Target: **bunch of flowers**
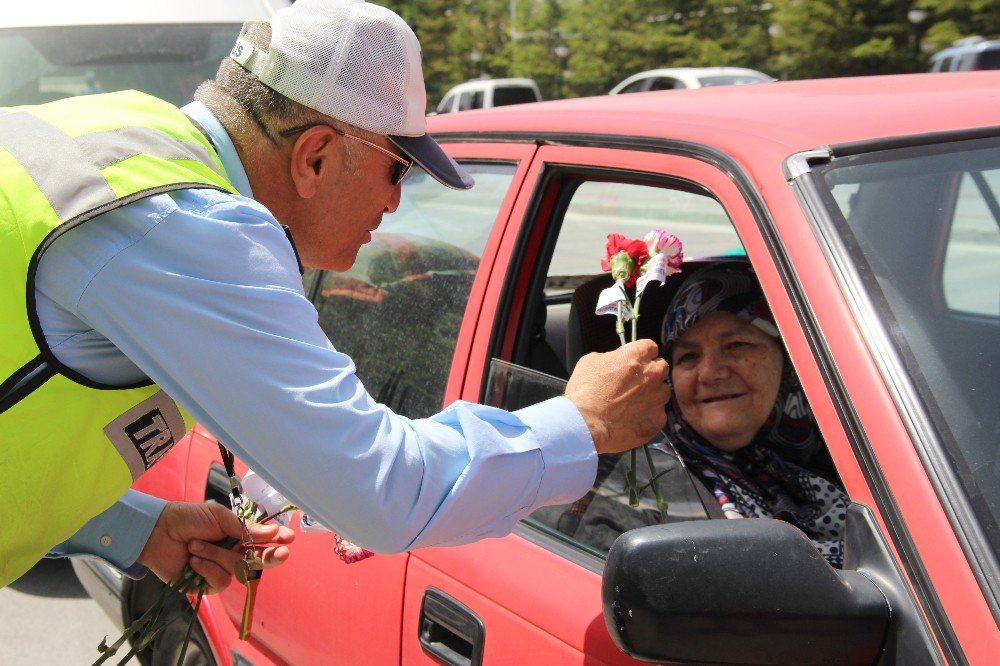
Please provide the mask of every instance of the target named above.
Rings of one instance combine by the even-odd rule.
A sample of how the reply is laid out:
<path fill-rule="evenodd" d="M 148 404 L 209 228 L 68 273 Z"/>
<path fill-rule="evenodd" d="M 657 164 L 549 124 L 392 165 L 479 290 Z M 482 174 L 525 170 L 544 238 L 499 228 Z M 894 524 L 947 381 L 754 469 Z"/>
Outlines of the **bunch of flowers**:
<path fill-rule="evenodd" d="M 182 664 L 201 602 L 207 587 L 206 581 L 187 565 L 177 583 L 163 587 L 158 598 L 146 612 L 129 626 L 117 641 L 108 646 L 106 636 L 97 649 L 101 654 L 92 666 L 97 666 L 113 658 L 126 642 L 131 642 L 130 650 L 116 663 L 121 666 L 150 645 L 175 617 L 170 611 L 171 600 L 179 595 L 191 601 L 193 608 L 188 621 L 187 634 L 177 663 Z M 299 509 L 250 470 L 242 480 L 243 495 L 242 501 L 234 505 L 233 510 L 243 520 L 265 524 L 272 521 L 287 527 L 294 512 Z M 334 534 L 334 552 L 347 564 L 370 558 L 373 553 Z M 326 532 L 330 531 L 303 511 L 300 517 L 300 529 L 305 532 Z M 230 539 L 218 544 L 227 548 L 236 546 L 238 540 Z"/>
<path fill-rule="evenodd" d="M 630 239 L 620 234 L 612 233 L 607 237 L 606 254 L 601 263 L 602 270 L 610 272 L 615 284 L 604 290 L 598 298 L 596 313 L 616 315 L 616 330 L 622 345 L 627 344 L 624 322 L 631 320 L 631 339 L 636 340 L 641 298 L 648 285 L 653 282 L 663 283 L 667 277 L 680 272 L 683 259 L 683 245 L 678 237 L 663 230 L 654 229 L 645 234 L 642 240 Z M 630 507 L 638 507 L 640 493 L 650 486 L 661 514 L 665 520 L 667 507 L 659 489 L 658 478 L 648 448 L 644 444 L 643 449 L 650 472 L 650 482 L 645 486 L 639 488 L 636 479 L 637 449 L 631 449 L 630 469 L 626 476 L 629 492 Z M 634 289 L 634 303 L 629 297 L 628 291 Z"/>
<path fill-rule="evenodd" d="M 109 646 L 106 635 L 97 649 L 101 654 L 92 666 L 97 666 L 116 656 L 119 649 L 128 641 L 131 645 L 129 651 L 117 662 L 117 666 L 124 666 L 136 655 L 148 647 L 177 617 L 173 612 L 173 600 L 186 598 L 193 606 L 189 615 L 186 634 L 177 664 L 184 664 L 186 652 L 201 603 L 207 588 L 207 582 L 189 566 L 185 566 L 180 579 L 176 582 L 162 588 L 154 604 L 141 616 L 130 624 L 119 638 Z M 233 510 L 242 520 L 251 520 L 263 524 L 273 521 L 286 526 L 289 521 L 289 514 L 298 508 L 282 499 L 281 505 L 259 504 L 244 497 L 244 501 L 234 506 Z M 228 538 L 217 544 L 225 548 L 235 547 L 239 540 Z"/>
<path fill-rule="evenodd" d="M 296 507 L 288 502 L 286 498 L 275 490 L 250 470 L 242 481 L 244 494 L 258 509 L 262 515 L 274 515 L 278 523 L 287 526 Z M 372 557 L 374 553 L 355 544 L 334 533 L 334 551 L 343 562 L 350 564 Z M 304 532 L 332 532 L 314 518 L 303 511 L 300 516 L 300 529 Z"/>

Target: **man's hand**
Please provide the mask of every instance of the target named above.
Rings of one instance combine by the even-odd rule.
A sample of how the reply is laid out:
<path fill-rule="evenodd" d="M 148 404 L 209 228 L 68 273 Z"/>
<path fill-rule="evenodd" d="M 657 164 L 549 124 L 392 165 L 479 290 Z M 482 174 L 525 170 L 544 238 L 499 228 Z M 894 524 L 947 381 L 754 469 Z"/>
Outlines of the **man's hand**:
<path fill-rule="evenodd" d="M 577 364 L 565 390 L 565 395 L 577 406 L 591 433 L 598 453 L 610 453 L 624 451 L 648 442 L 666 423 L 665 403 L 670 399 L 670 389 L 665 383 L 668 373 L 668 362 L 658 357 L 657 345 L 652 340 L 642 339 L 628 344 L 610 353 L 591 353 L 582 357 Z"/>
<path fill-rule="evenodd" d="M 178 581 L 187 563 L 208 582 L 210 594 L 220 591 L 230 584 L 235 564 L 242 557 L 242 553 L 221 548 L 212 544 L 229 536 L 241 540 L 241 527 L 239 519 L 231 510 L 213 502 L 199 503 L 169 502 L 163 510 L 138 560 L 166 583 Z M 289 528 L 273 524 L 262 525 L 248 522 L 247 526 L 253 540 L 258 543 L 287 544 L 294 540 L 294 532 Z M 289 549 L 282 545 L 272 545 L 264 549 L 261 555 L 266 569 L 278 566 L 289 557 Z"/>

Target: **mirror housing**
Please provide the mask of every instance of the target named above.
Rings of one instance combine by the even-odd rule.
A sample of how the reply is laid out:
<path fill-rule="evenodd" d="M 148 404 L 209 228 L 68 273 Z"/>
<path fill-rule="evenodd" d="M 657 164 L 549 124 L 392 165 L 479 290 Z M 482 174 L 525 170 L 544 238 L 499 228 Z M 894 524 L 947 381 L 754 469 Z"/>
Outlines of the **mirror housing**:
<path fill-rule="evenodd" d="M 839 571 L 829 566 L 803 532 L 782 520 L 761 519 L 693 521 L 635 529 L 620 536 L 610 551 L 604 572 L 602 596 L 605 620 L 612 638 L 624 652 L 639 660 L 661 663 L 744 664 L 873 664 L 879 657 L 889 624 L 890 610 L 884 595 L 870 579 L 855 571 Z"/>

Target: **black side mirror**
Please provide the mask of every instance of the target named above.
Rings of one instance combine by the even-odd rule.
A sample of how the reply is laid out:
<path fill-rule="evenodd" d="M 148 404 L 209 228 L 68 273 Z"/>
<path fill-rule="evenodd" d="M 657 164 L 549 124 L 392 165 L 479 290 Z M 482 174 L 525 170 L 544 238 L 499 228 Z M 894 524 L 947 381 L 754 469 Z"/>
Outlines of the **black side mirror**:
<path fill-rule="evenodd" d="M 739 664 L 873 664 L 879 657 L 889 624 L 890 610 L 886 598 L 869 578 L 855 571 L 839 571 L 830 567 L 803 533 L 786 522 L 768 519 L 694 521 L 630 530 L 617 539 L 609 554 L 603 578 L 603 610 L 609 633 L 621 649 L 636 659 L 660 663 Z"/>

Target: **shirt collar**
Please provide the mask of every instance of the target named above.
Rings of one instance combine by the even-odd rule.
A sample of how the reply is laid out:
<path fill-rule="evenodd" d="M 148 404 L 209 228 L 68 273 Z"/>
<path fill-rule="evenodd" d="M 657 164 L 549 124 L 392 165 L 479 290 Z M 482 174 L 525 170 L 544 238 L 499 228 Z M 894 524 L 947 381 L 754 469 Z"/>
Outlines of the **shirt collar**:
<path fill-rule="evenodd" d="M 249 181 L 242 163 L 229 135 L 222 124 L 202 102 L 195 101 L 181 108 L 182 112 L 199 125 L 205 132 L 221 160 L 224 169 L 231 183 L 241 195 L 252 199 L 253 195 Z"/>

